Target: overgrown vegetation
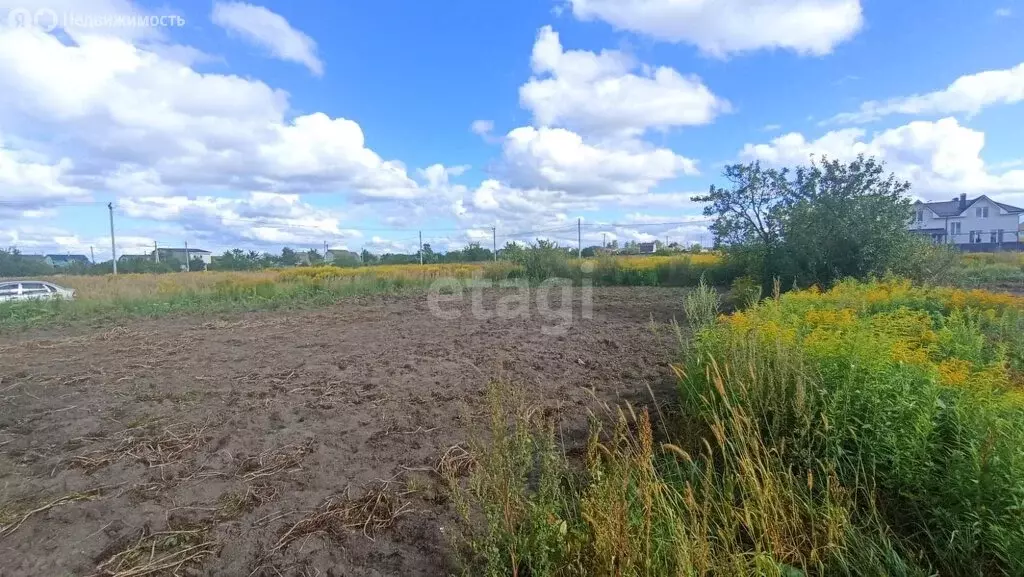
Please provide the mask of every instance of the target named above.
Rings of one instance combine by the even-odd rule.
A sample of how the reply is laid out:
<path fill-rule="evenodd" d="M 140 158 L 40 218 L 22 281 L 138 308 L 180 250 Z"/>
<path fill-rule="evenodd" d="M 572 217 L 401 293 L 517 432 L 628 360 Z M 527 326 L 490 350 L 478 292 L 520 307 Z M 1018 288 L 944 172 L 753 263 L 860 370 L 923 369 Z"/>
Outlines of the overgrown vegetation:
<path fill-rule="evenodd" d="M 466 482 L 449 476 L 464 519 L 465 569 L 472 575 L 1016 575 L 1024 573 L 1024 526 L 1019 519 L 1024 495 L 1024 298 L 979 291 L 914 288 L 902 281 L 866 283 L 845 282 L 823 294 L 815 289 L 779 295 L 702 328 L 687 359 L 675 367 L 679 378 L 678 411 L 656 435 L 648 412 L 627 408 L 616 412 L 610 432 L 595 423 L 584 464 L 571 464 L 558 446 L 551 423 L 494 393 L 490 442 L 473 447 L 477 465 Z"/>

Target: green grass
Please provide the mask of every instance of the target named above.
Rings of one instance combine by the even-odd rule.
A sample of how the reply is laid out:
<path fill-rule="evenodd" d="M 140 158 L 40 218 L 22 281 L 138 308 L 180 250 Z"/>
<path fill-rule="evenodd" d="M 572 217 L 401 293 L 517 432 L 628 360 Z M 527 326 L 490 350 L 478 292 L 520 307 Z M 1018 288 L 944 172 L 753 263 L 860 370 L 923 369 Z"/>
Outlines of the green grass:
<path fill-rule="evenodd" d="M 206 290 L 188 290 L 172 294 L 105 300 L 65 300 L 0 303 L 0 330 L 16 330 L 35 327 L 89 322 L 102 323 L 131 318 L 151 318 L 180 314 L 207 314 L 286 309 L 297 309 L 329 306 L 344 298 L 425 290 L 430 285 L 429 281 L 367 277 L 351 280 L 338 281 L 326 280 L 268 281 L 253 283 L 223 283 Z"/>

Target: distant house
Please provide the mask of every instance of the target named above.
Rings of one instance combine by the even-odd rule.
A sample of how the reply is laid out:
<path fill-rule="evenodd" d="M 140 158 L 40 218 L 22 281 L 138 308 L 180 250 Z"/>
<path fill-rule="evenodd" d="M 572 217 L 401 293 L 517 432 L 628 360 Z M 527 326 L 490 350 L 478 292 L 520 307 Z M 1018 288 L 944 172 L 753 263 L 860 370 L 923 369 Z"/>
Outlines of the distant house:
<path fill-rule="evenodd" d="M 654 254 L 657 248 L 656 243 L 652 242 L 649 243 L 643 242 L 637 244 L 638 250 L 640 254 Z"/>
<path fill-rule="evenodd" d="M 361 258 L 359 254 L 352 251 L 341 249 L 332 249 L 326 251 L 324 257 L 325 261 L 329 264 L 334 262 L 340 258 L 345 261 L 354 262 L 359 262 Z"/>
<path fill-rule="evenodd" d="M 212 252 L 194 248 L 159 248 L 155 251 L 150 253 L 151 257 L 159 257 L 159 261 L 175 260 L 183 264 L 193 259 L 199 258 L 207 265 L 212 262 Z"/>
<path fill-rule="evenodd" d="M 89 258 L 84 255 L 76 254 L 51 254 L 46 256 L 55 268 L 66 268 L 74 264 L 89 265 Z"/>
<path fill-rule="evenodd" d="M 929 236 L 936 243 L 954 244 L 965 250 L 988 251 L 1009 248 L 1020 248 L 1024 239 L 1020 235 L 1020 219 L 1024 209 L 997 202 L 983 195 L 970 200 L 964 193 L 957 198 L 941 202 L 915 202 L 908 229 L 916 233 Z"/>

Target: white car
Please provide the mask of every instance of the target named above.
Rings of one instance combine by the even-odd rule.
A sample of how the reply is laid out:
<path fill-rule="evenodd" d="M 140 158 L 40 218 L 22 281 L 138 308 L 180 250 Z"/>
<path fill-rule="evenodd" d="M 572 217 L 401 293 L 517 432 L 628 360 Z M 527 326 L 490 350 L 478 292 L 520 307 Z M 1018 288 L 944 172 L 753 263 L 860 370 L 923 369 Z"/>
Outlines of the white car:
<path fill-rule="evenodd" d="M 74 300 L 75 291 L 52 283 L 39 281 L 0 281 L 0 302 L 5 302 L 29 300 L 50 300 L 57 299 Z"/>

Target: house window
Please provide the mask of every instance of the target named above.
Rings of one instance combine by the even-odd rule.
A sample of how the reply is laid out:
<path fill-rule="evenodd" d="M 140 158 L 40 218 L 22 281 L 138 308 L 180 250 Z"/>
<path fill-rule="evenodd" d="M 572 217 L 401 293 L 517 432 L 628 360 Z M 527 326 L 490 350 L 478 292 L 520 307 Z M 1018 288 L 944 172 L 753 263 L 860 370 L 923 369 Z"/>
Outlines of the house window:
<path fill-rule="evenodd" d="M 998 234 L 998 241 L 1000 244 L 1004 242 L 1004 229 L 999 229 Z"/>
<path fill-rule="evenodd" d="M 990 236 L 990 242 L 994 244 L 995 243 L 997 242 L 997 232 L 995 231 L 991 231 Z"/>
<path fill-rule="evenodd" d="M 924 213 L 923 209 L 919 209 L 917 212 L 917 222 L 922 222 L 923 220 Z"/>
<path fill-rule="evenodd" d="M 988 218 L 989 214 L 989 208 L 987 207 L 983 207 L 982 210 L 982 218 Z"/>
<path fill-rule="evenodd" d="M 956 235 L 961 233 L 961 222 L 951 222 L 949 226 L 949 231 L 951 235 Z"/>

